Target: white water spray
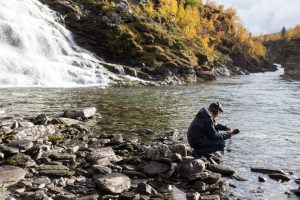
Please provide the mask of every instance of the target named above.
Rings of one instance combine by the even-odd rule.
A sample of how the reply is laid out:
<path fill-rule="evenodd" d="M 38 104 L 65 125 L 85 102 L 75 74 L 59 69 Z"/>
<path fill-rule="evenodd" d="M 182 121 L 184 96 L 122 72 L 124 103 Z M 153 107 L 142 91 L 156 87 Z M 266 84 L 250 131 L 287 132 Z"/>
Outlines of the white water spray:
<path fill-rule="evenodd" d="M 58 22 L 59 16 L 37 0 L 0 0 L 0 87 L 36 86 L 51 87 L 72 87 L 76 86 L 109 85 L 111 79 L 119 79 L 106 70 L 92 54 L 76 45 L 72 39 L 71 33 L 63 26 Z"/>

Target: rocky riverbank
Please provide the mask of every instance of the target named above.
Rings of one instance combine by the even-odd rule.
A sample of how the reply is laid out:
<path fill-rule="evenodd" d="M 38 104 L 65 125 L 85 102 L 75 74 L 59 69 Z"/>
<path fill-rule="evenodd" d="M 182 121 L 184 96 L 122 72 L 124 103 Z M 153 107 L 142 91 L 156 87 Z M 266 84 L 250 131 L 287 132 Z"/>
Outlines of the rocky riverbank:
<path fill-rule="evenodd" d="M 176 141 L 176 131 L 164 131 L 156 134 L 149 130 L 133 130 L 134 135 L 108 134 L 104 132 L 94 132 L 93 127 L 100 117 L 95 108 L 88 108 L 78 111 L 68 111 L 59 116 L 49 118 L 42 114 L 32 119 L 18 119 L 3 117 L 0 122 L 1 151 L 0 155 L 1 163 L 0 169 L 1 199 L 124 199 L 169 199 L 178 197 L 183 194 L 189 199 L 228 199 L 229 186 L 228 177 L 238 179 L 233 169 L 216 164 L 203 158 L 191 158 L 189 149 L 184 145 Z M 153 141 L 144 142 L 138 140 L 147 136 L 152 137 Z M 186 193 L 177 192 L 181 190 Z"/>
<path fill-rule="evenodd" d="M 216 32 L 209 30 L 212 38 L 210 42 L 200 41 L 184 37 L 180 34 L 181 30 L 174 22 L 168 22 L 159 15 L 155 10 L 151 11 L 157 13 L 157 17 L 151 17 L 143 10 L 152 1 L 133 1 L 121 0 L 105 1 L 83 0 L 78 1 L 72 0 L 39 0 L 43 3 L 64 16 L 64 22 L 67 28 L 73 33 L 75 41 L 81 46 L 89 50 L 109 62 L 121 64 L 124 68 L 120 70 L 120 66 L 112 65 L 103 65 L 115 74 L 120 72 L 146 80 L 163 81 L 168 84 L 173 84 L 187 82 L 195 82 L 201 80 L 213 80 L 218 76 L 224 76 L 276 70 L 275 66 L 268 62 L 261 56 L 257 57 L 250 54 L 248 49 L 239 43 L 235 35 L 231 36 L 224 36 L 219 39 L 214 38 L 219 34 L 232 32 L 229 30 L 223 30 L 227 25 L 230 30 L 234 25 L 230 24 L 226 24 L 228 20 L 224 19 L 225 14 L 215 6 L 204 5 L 201 12 L 205 12 L 203 21 L 214 19 L 211 23 L 215 23 L 215 31 L 219 30 L 221 32 Z M 257 52 L 257 49 L 250 52 Z"/>

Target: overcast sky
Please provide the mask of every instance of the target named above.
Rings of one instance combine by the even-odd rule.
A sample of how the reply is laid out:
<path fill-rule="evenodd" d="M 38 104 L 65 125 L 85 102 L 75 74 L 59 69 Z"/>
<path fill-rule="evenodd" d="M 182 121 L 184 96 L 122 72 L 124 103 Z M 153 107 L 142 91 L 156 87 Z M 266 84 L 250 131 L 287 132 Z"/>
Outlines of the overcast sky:
<path fill-rule="evenodd" d="M 248 30 L 255 35 L 262 33 L 269 33 L 276 32 L 280 31 L 283 26 L 287 28 L 294 28 L 298 24 L 300 24 L 300 0 L 214 0 L 215 2 L 226 5 L 224 7 L 235 7 L 237 10 L 242 22 Z"/>

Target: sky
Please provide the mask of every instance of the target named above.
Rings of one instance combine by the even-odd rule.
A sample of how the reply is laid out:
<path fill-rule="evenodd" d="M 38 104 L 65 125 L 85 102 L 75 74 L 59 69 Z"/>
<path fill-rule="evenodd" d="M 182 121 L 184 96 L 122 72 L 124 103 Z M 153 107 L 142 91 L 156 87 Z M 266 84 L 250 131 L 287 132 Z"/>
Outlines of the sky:
<path fill-rule="evenodd" d="M 230 7 L 235 7 L 242 22 L 249 32 L 250 31 L 253 35 L 258 35 L 261 33 L 268 33 L 279 32 L 284 25 L 287 28 L 294 28 L 298 24 L 300 24 L 300 0 L 215 0 L 213 1 L 225 5 L 225 8 Z"/>

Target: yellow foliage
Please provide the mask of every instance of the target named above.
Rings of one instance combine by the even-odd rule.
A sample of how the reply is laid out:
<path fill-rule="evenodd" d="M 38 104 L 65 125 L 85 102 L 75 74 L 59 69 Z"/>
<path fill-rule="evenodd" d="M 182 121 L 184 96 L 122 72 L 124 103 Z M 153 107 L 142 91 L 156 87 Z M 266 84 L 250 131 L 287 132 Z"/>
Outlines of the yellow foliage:
<path fill-rule="evenodd" d="M 192 38 L 196 36 L 197 32 L 197 26 L 198 26 L 200 22 L 200 18 L 198 9 L 197 8 L 193 8 L 189 6 L 184 9 L 183 6 L 184 5 L 180 5 L 177 15 L 177 16 L 176 20 L 178 24 L 182 29 L 183 35 L 189 38 Z"/>
<path fill-rule="evenodd" d="M 148 16 L 153 18 L 155 15 L 155 13 L 154 4 L 150 1 L 145 7 L 144 9 Z"/>
<path fill-rule="evenodd" d="M 178 9 L 178 5 L 177 0 L 160 0 L 159 3 L 159 12 L 163 18 L 164 18 L 169 21 L 173 21 L 175 18 L 177 14 Z"/>

